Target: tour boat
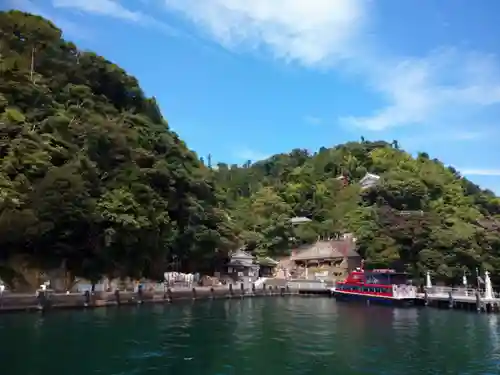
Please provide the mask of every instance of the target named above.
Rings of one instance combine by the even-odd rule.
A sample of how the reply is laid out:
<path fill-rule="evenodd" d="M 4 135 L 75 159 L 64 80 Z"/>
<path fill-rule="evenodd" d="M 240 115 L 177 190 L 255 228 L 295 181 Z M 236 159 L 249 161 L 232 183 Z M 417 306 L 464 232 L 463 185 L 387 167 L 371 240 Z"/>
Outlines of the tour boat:
<path fill-rule="evenodd" d="M 332 290 L 333 296 L 340 300 L 357 300 L 380 303 L 391 304 L 412 305 L 417 297 L 417 288 L 409 284 L 408 274 L 395 271 L 391 269 L 383 269 L 365 270 L 361 267 L 351 272 L 344 281 L 338 282 Z"/>

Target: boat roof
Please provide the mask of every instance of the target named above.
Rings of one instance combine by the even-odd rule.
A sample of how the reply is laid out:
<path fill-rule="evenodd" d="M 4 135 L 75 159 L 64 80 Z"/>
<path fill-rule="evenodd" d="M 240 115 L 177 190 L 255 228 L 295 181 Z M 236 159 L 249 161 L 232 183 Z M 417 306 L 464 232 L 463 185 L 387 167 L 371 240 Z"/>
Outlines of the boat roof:
<path fill-rule="evenodd" d="M 364 273 L 375 274 L 381 274 L 400 275 L 409 275 L 408 273 L 404 272 L 399 272 L 392 269 L 373 269 L 371 270 L 364 270 Z"/>
<path fill-rule="evenodd" d="M 356 258 L 360 256 L 355 249 L 355 243 L 346 239 L 338 239 L 340 240 L 318 241 L 311 245 L 306 245 L 295 250 L 296 254 L 292 255 L 290 259 L 296 261 L 330 259 L 341 259 L 345 257 L 350 258 Z"/>

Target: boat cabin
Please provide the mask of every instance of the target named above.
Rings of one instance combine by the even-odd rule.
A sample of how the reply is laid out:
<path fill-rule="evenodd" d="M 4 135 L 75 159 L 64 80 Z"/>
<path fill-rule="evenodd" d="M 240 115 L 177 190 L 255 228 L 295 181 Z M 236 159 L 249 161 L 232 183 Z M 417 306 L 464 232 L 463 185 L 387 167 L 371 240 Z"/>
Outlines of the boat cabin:
<path fill-rule="evenodd" d="M 371 300 L 396 301 L 413 301 L 416 297 L 417 292 L 416 287 L 409 285 L 408 274 L 388 269 L 377 269 L 364 271 L 362 268 L 358 268 L 349 274 L 345 281 L 337 283 L 334 289 L 334 295 L 339 298 L 363 298 Z"/>
<path fill-rule="evenodd" d="M 399 272 L 389 269 L 377 269 L 365 271 L 359 268 L 352 272 L 351 272 L 344 282 L 344 284 L 354 284 L 387 285 L 405 285 L 409 282 L 408 273 Z"/>

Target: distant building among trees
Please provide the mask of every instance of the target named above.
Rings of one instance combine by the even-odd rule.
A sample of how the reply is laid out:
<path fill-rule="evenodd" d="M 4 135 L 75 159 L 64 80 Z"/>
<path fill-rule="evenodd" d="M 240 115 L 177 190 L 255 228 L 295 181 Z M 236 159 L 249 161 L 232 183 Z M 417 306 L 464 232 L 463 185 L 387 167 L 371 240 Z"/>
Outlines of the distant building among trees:
<path fill-rule="evenodd" d="M 367 189 L 371 188 L 375 186 L 379 183 L 380 177 L 380 176 L 374 174 L 368 173 L 360 180 L 359 184 L 360 184 L 362 189 Z"/>

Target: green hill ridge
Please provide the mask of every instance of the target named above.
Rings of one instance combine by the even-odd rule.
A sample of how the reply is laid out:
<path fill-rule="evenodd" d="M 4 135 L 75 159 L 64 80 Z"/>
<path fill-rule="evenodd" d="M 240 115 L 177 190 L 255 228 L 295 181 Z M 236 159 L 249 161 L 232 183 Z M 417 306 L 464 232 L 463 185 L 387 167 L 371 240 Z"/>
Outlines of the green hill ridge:
<path fill-rule="evenodd" d="M 231 215 L 240 231 L 239 235 L 257 253 L 278 256 L 286 254 L 290 247 L 323 239 L 334 238 L 345 233 L 353 233 L 360 253 L 369 267 L 396 267 L 420 276 L 429 269 L 440 279 L 459 282 L 464 271 L 474 274 L 477 267 L 494 271 L 500 269 L 500 200 L 491 191 L 483 190 L 462 176 L 457 171 L 422 153 L 415 158 L 400 149 L 396 141 L 391 144 L 382 141 L 370 142 L 363 139 L 359 142 L 351 142 L 331 148 L 323 148 L 314 154 L 298 149 L 288 154 L 280 154 L 254 164 L 247 163 L 242 167 L 219 164 L 214 173 L 217 184 L 226 194 Z M 358 182 L 368 173 L 379 175 L 380 179 L 373 188 L 362 189 Z M 310 218 L 312 222 L 293 227 L 288 220 L 293 216 Z"/>

